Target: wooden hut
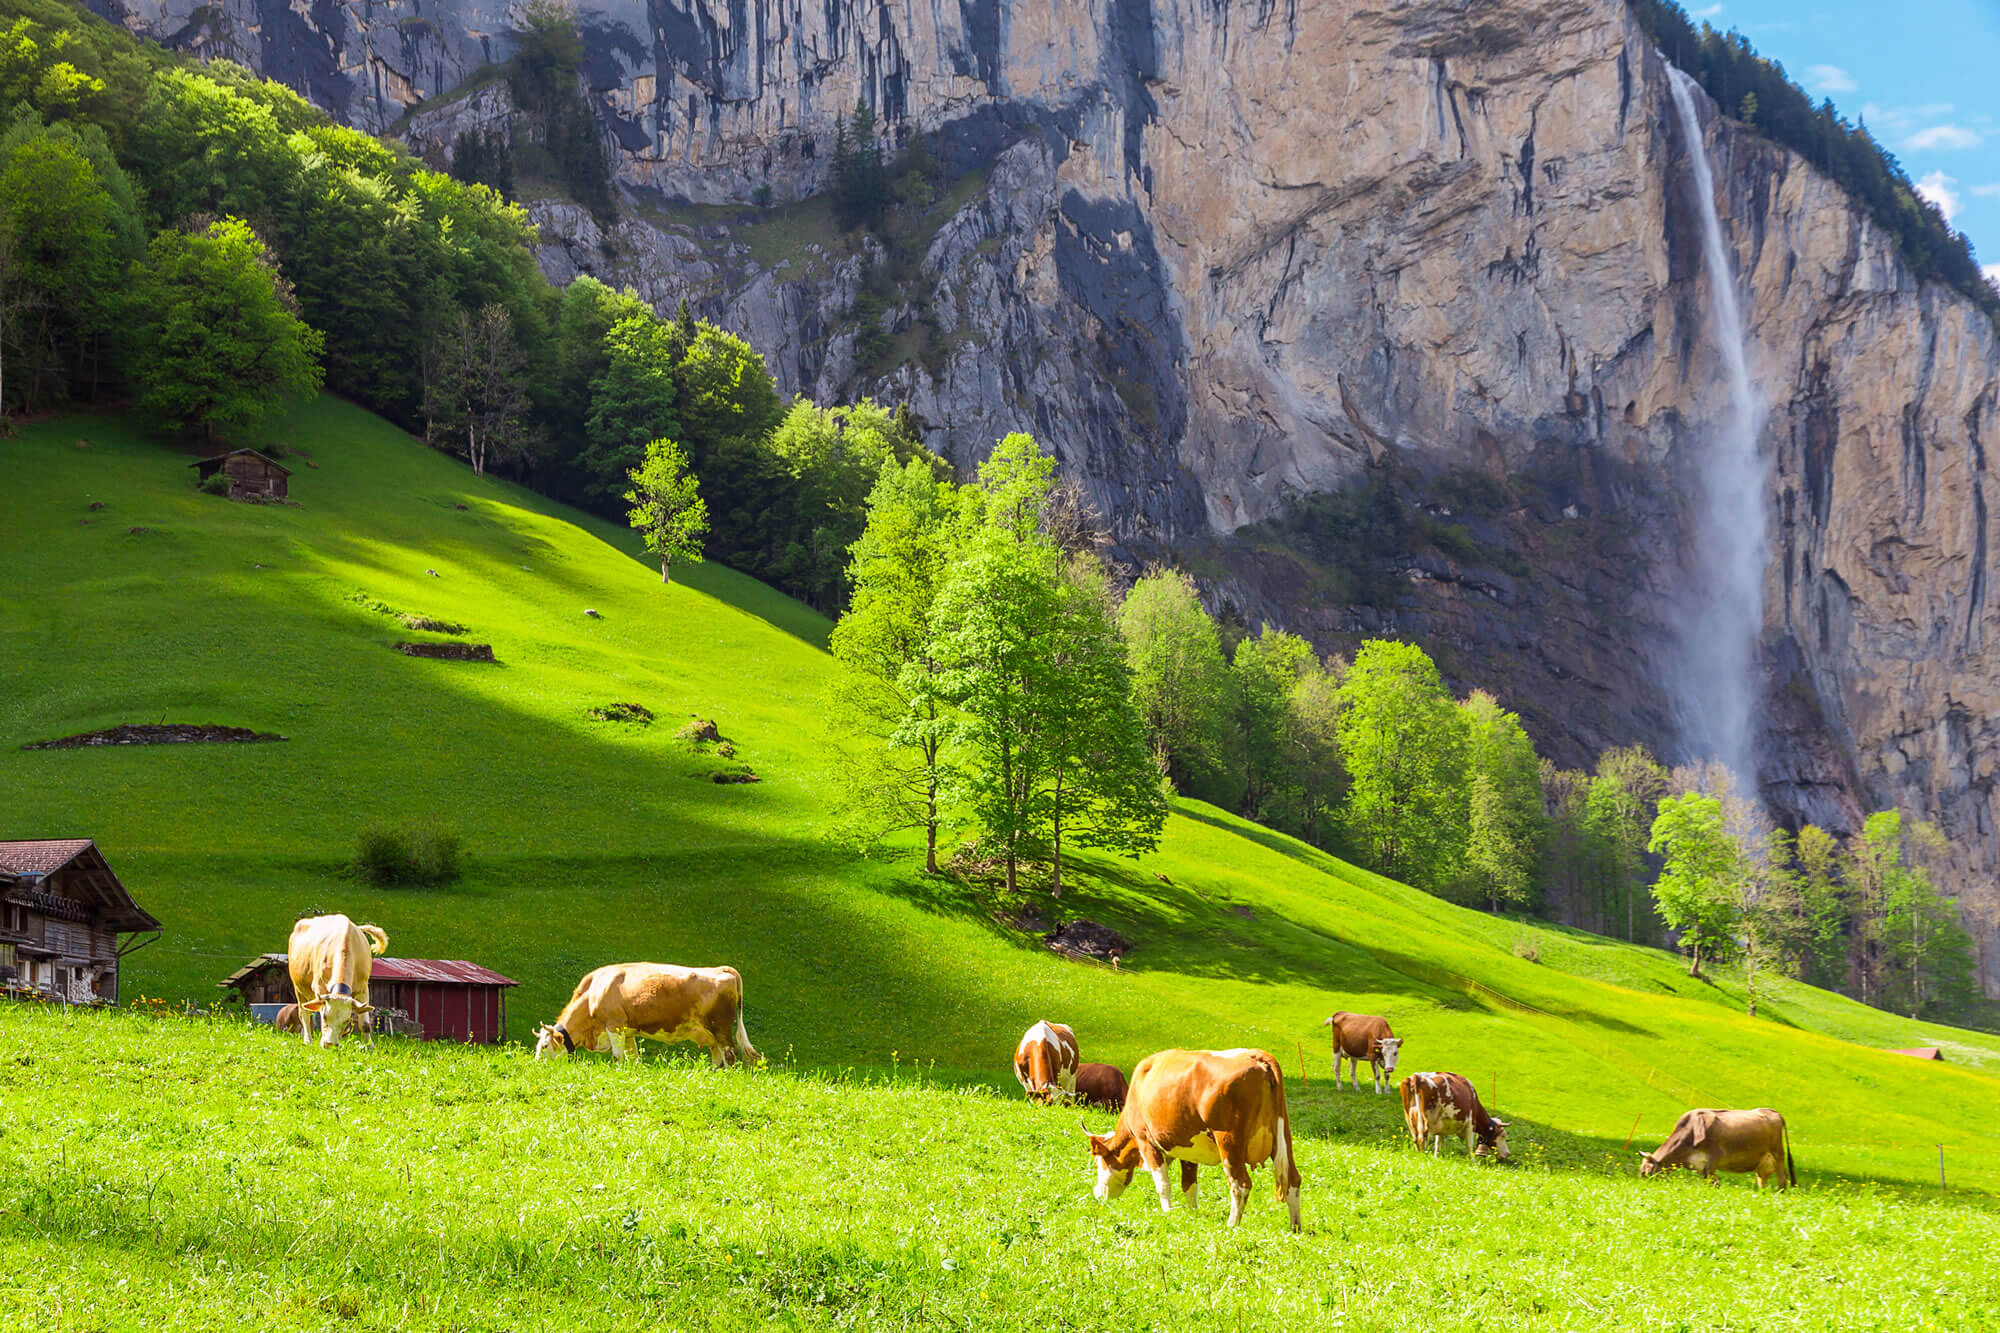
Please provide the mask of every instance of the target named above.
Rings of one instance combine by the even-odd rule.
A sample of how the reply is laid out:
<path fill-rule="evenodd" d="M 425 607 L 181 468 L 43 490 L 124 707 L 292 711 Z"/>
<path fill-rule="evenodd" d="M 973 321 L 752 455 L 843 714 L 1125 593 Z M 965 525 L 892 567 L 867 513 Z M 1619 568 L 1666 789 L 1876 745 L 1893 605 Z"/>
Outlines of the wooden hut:
<path fill-rule="evenodd" d="M 287 498 L 290 471 L 272 459 L 247 447 L 189 464 L 198 470 L 197 484 L 204 483 L 219 471 L 230 478 L 229 498 L 274 500 Z"/>
<path fill-rule="evenodd" d="M 372 959 L 369 998 L 379 1017 L 389 1021 L 378 1026 L 378 1031 L 399 1031 L 428 1040 L 453 1040 L 498 1044 L 506 1035 L 505 992 L 519 983 L 472 962 L 384 957 Z M 260 1017 L 268 1018 L 277 1007 L 296 1002 L 285 953 L 262 954 L 217 984 L 237 991 Z"/>
<path fill-rule="evenodd" d="M 92 840 L 80 839 L 0 841 L 0 993 L 35 996 L 79 1004 L 111 1004 L 118 1000 L 121 958 L 159 937 L 161 924 L 136 904 Z"/>

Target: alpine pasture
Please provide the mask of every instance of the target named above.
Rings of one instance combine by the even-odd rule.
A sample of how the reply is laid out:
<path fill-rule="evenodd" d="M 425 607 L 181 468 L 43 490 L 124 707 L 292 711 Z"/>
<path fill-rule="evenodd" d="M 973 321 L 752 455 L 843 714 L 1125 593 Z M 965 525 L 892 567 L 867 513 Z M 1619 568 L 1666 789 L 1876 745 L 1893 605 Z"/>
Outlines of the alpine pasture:
<path fill-rule="evenodd" d="M 749 579 L 705 565 L 663 587 L 629 535 L 454 464 L 358 409 L 324 397 L 277 423 L 297 506 L 244 506 L 196 491 L 188 462 L 111 415 L 40 421 L 0 447 L 13 511 L 0 543 L 0 836 L 93 836 L 166 936 L 126 960 L 123 993 L 209 1005 L 218 980 L 317 910 L 382 924 L 393 955 L 475 959 L 523 982 L 508 1002 L 514 1037 L 551 1018 L 585 970 L 629 958 L 738 967 L 751 1037 L 773 1068 L 717 1073 L 653 1054 L 638 1067 L 385 1041 L 320 1053 L 233 1021 L 0 1007 L 0 1314 L 71 1328 L 625 1328 L 650 1325 L 1248 1327 L 1299 1320 L 1357 1327 L 1984 1327 L 2000 1321 L 2000 1038 L 1903 1020 L 1821 991 L 1787 985 L 1747 1020 L 1736 984 L 1690 980 L 1670 955 L 1450 906 L 1202 805 L 1179 802 L 1159 852 L 1139 862 L 1083 857 L 1060 911 L 1108 922 L 1135 941 L 1120 970 L 1058 960 L 956 878 L 926 879 L 908 858 L 857 856 L 836 840 L 823 621 Z M 1007 1066 L 1020 1032 L 1040 1017 L 1074 1025 L 1086 1059 L 1131 1064 L 1160 1046 L 1265 1046 L 1285 1064 L 1305 1190 L 1305 1235 L 1290 1238 L 1263 1171 L 1241 1232 L 1224 1234 L 1218 1177 L 1197 1216 L 1160 1216 L 1143 1183 L 1109 1209 L 1094 1204 L 1076 1114 L 1026 1106 Z M 1387 1014 L 1406 1041 L 1399 1070 L 1458 1069 L 1512 1123 L 1513 1169 L 1414 1154 L 1392 1098 L 1330 1089 L 1323 1017 L 1337 1009 Z M 1777 1106 L 1789 1119 L 1803 1187 L 1789 1195 L 1635 1175 L 1635 1160 L 1690 1106 Z M 464 877 L 432 888 L 373 888 L 346 870 L 364 825 L 447 825 L 465 838 Z M 22 751 L 22 744 L 141 721 L 215 723 L 284 734 L 284 743 Z M 415 660 L 393 645 L 430 638 L 375 608 L 461 624 L 497 663 Z M 714 719 L 737 753 L 726 760 L 673 737 L 690 715 Z M 652 710 L 651 727 L 590 716 L 623 701 Z M 1885 1051 L 1940 1045 L 1942 1065 Z M 715 772 L 746 767 L 759 782 L 719 785 Z"/>

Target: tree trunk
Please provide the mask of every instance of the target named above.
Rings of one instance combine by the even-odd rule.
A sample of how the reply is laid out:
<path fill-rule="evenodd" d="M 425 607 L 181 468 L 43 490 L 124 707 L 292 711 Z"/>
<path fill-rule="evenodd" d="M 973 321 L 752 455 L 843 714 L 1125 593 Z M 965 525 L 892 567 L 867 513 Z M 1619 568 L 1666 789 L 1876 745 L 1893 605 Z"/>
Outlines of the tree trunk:
<path fill-rule="evenodd" d="M 664 586 L 670 582 L 670 561 L 664 554 L 661 559 L 662 582 Z"/>
<path fill-rule="evenodd" d="M 1062 895 L 1061 803 L 1062 779 L 1059 769 L 1054 790 L 1055 800 L 1052 815 L 1052 847 L 1053 869 L 1052 898 L 1059 900 Z"/>
<path fill-rule="evenodd" d="M 1691 947 L 1691 960 L 1688 975 L 1697 979 L 1700 975 L 1700 946 L 1696 944 Z"/>
<path fill-rule="evenodd" d="M 939 873 L 937 857 L 939 786 L 937 778 L 937 746 L 934 739 L 927 738 L 925 744 L 926 766 L 926 818 L 925 825 L 926 839 L 925 872 L 934 876 Z M 932 701 L 928 706 L 928 711 L 934 723 L 937 706 Z"/>

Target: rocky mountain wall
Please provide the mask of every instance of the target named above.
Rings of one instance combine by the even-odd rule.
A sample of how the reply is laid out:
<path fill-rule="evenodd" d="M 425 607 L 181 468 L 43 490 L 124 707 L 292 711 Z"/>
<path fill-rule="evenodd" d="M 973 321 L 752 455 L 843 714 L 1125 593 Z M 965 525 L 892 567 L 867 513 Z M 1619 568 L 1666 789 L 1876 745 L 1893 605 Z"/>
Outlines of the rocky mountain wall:
<path fill-rule="evenodd" d="M 850 0 L 585 0 L 586 81 L 631 207 L 608 231 L 573 205 L 535 203 L 552 277 L 598 272 L 669 309 L 683 297 L 752 338 L 789 391 L 910 401 L 944 452 L 969 463 L 1009 429 L 1031 428 L 1087 486 L 1133 560 L 1168 554 L 1196 566 L 1222 610 L 1303 630 L 1331 649 L 1366 633 L 1406 633 L 1434 649 L 1458 681 L 1494 687 L 1565 763 L 1635 739 L 1673 755 L 1679 731 L 1665 690 L 1695 579 L 1688 513 L 1711 429 L 1726 414 L 1687 155 L 1662 62 L 1620 0 L 1024 0 L 862 6 Z M 2000 435 L 2000 349 L 1992 323 L 1951 290 L 1918 283 L 1887 238 L 1824 177 L 1703 101 L 1704 130 L 1746 309 L 1771 471 L 1760 785 L 1780 813 L 1846 827 L 1865 809 L 1897 804 L 1944 826 L 1983 947 L 2000 955 L 1995 769 L 2000 762 L 1986 450 Z M 188 48 L 237 54 L 355 124 L 379 130 L 402 118 L 412 143 L 442 163 L 459 129 L 506 122 L 504 88 L 446 96 L 484 61 L 505 56 L 507 17 L 495 0 L 323 0 L 310 6 L 106 0 L 135 29 Z M 1482 474 L 1508 487 L 1501 512 L 1455 516 L 1496 560 L 1433 548 L 1388 553 L 1396 595 L 1360 601 L 1269 526 L 1300 496 L 1336 491 L 1388 470 L 1406 478 Z M 891 260 L 877 240 L 839 237 L 810 200 L 826 183 L 836 120 L 861 98 L 896 142 L 931 133 L 960 190 L 937 204 L 882 331 L 909 354 L 871 362 L 859 351 L 858 293 Z"/>

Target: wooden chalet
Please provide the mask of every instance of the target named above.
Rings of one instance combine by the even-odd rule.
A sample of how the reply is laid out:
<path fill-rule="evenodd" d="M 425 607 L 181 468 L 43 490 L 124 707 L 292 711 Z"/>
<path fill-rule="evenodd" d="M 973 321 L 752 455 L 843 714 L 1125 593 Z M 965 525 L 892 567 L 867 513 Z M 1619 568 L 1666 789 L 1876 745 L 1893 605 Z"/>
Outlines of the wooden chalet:
<path fill-rule="evenodd" d="M 287 497 L 290 471 L 272 459 L 254 450 L 244 448 L 189 464 L 198 470 L 198 484 L 205 482 L 219 471 L 230 477 L 230 499 L 283 499 Z"/>
<path fill-rule="evenodd" d="M 118 1002 L 120 959 L 159 936 L 161 924 L 134 902 L 92 839 L 0 841 L 0 993 L 80 1004 L 109 1004 Z"/>
<path fill-rule="evenodd" d="M 519 983 L 471 962 L 384 957 L 372 959 L 369 998 L 378 1014 L 392 1021 L 377 1031 L 401 1032 L 427 1040 L 450 1040 L 497 1044 L 506 1038 L 505 992 Z M 259 1017 L 268 1019 L 277 1007 L 296 1002 L 286 953 L 262 954 L 217 984 L 238 991 Z"/>

